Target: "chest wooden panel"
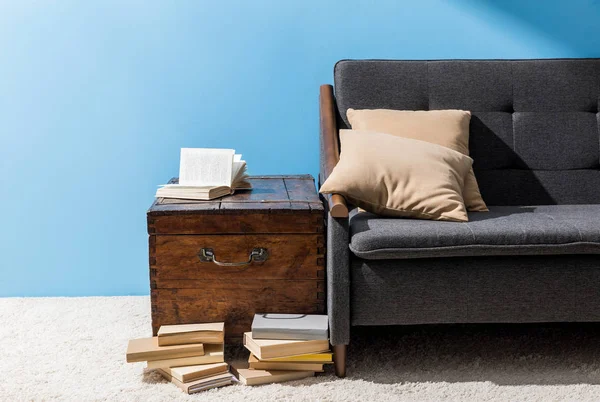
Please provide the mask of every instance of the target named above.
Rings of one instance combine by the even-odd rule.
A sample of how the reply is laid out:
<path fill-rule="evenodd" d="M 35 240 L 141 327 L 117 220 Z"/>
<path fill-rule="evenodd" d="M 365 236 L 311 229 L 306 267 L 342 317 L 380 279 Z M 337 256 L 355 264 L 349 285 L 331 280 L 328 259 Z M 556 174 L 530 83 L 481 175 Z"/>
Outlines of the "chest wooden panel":
<path fill-rule="evenodd" d="M 226 321 L 226 339 L 233 341 L 241 339 L 243 332 L 248 331 L 255 313 L 266 312 L 320 314 L 325 313 L 324 210 L 315 190 L 313 177 L 307 175 L 299 176 L 264 176 L 250 178 L 254 189 L 213 201 L 193 201 L 166 199 L 157 199 L 148 212 L 148 220 L 152 327 L 155 335 L 161 325 L 217 321 Z M 256 248 L 265 249 L 268 256 L 264 261 L 256 261 L 240 266 L 222 266 L 210 261 L 202 261 L 203 250 L 210 250 L 217 261 L 227 263 L 248 261 L 250 253 Z"/>

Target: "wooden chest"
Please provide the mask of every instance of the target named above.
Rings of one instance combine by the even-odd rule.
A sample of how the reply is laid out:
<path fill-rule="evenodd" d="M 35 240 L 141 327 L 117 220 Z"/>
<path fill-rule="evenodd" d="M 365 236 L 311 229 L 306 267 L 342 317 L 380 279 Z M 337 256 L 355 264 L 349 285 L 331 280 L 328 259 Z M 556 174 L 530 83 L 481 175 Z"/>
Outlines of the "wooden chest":
<path fill-rule="evenodd" d="M 158 198 L 147 212 L 152 319 L 154 336 L 161 325 L 222 321 L 226 322 L 226 336 L 229 341 L 239 340 L 244 332 L 249 330 L 254 313 L 325 313 L 325 279 L 324 208 L 316 193 L 313 176 L 259 176 L 251 178 L 253 189 L 212 201 L 196 201 Z"/>

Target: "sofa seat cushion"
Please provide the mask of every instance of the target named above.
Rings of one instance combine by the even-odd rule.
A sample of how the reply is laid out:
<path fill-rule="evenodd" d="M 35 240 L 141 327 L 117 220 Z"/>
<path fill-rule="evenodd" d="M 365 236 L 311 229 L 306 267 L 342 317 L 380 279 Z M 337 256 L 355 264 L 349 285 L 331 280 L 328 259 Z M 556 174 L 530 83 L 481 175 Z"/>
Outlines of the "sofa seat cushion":
<path fill-rule="evenodd" d="M 474 256 L 509 255 L 596 254 L 600 254 L 600 205 L 547 205 L 543 206 L 489 206 L 490 212 L 469 212 L 469 222 L 448 222 L 387 218 L 364 212 L 355 213 L 350 220 L 351 239 L 349 248 L 358 257 L 366 259 L 399 259 Z"/>

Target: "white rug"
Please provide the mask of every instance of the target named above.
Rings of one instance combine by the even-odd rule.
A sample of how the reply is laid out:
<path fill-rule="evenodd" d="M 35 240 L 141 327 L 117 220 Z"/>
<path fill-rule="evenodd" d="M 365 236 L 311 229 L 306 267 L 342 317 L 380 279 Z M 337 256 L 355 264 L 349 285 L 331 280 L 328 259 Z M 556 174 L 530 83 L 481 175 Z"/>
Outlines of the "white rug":
<path fill-rule="evenodd" d="M 24 298 L 0 299 L 0 401 L 54 400 L 77 401 L 243 401 L 299 400 L 303 401 L 502 400 L 513 401 L 600 400 L 600 325 L 490 326 L 442 326 L 382 329 L 377 333 L 367 330 L 354 331 L 349 357 L 349 377 L 340 381 L 331 371 L 307 380 L 258 387 L 232 386 L 188 396 L 153 372 L 144 373 L 144 363 L 126 364 L 125 354 L 128 338 L 150 336 L 149 297 L 90 297 L 86 298 Z M 229 348 L 227 354 L 240 356 L 241 349 Z"/>

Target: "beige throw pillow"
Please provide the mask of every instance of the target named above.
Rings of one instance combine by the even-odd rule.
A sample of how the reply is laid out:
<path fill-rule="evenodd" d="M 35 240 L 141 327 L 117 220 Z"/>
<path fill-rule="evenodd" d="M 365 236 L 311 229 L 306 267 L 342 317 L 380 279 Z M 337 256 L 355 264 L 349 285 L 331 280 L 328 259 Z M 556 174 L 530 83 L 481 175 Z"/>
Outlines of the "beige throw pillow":
<path fill-rule="evenodd" d="M 462 194 L 464 179 L 472 164 L 472 159 L 460 153 L 445 147 L 423 141 L 404 138 L 388 134 L 355 130 L 340 130 L 341 151 L 340 160 L 320 189 L 321 194 L 335 193 L 343 195 L 351 203 L 368 211 L 387 216 L 404 217 L 463 222 L 468 220 Z"/>
<path fill-rule="evenodd" d="M 370 110 L 361 110 L 347 109 L 347 117 L 353 129 L 358 130 L 365 130 L 392 134 L 398 136 L 425 141 L 447 147 L 465 155 L 469 155 L 469 127 L 471 115 L 470 111 L 456 110 L 407 111 L 380 109 Z M 488 211 L 487 207 L 481 196 L 480 191 L 472 168 L 466 177 L 463 192 L 464 201 L 469 211 Z"/>

